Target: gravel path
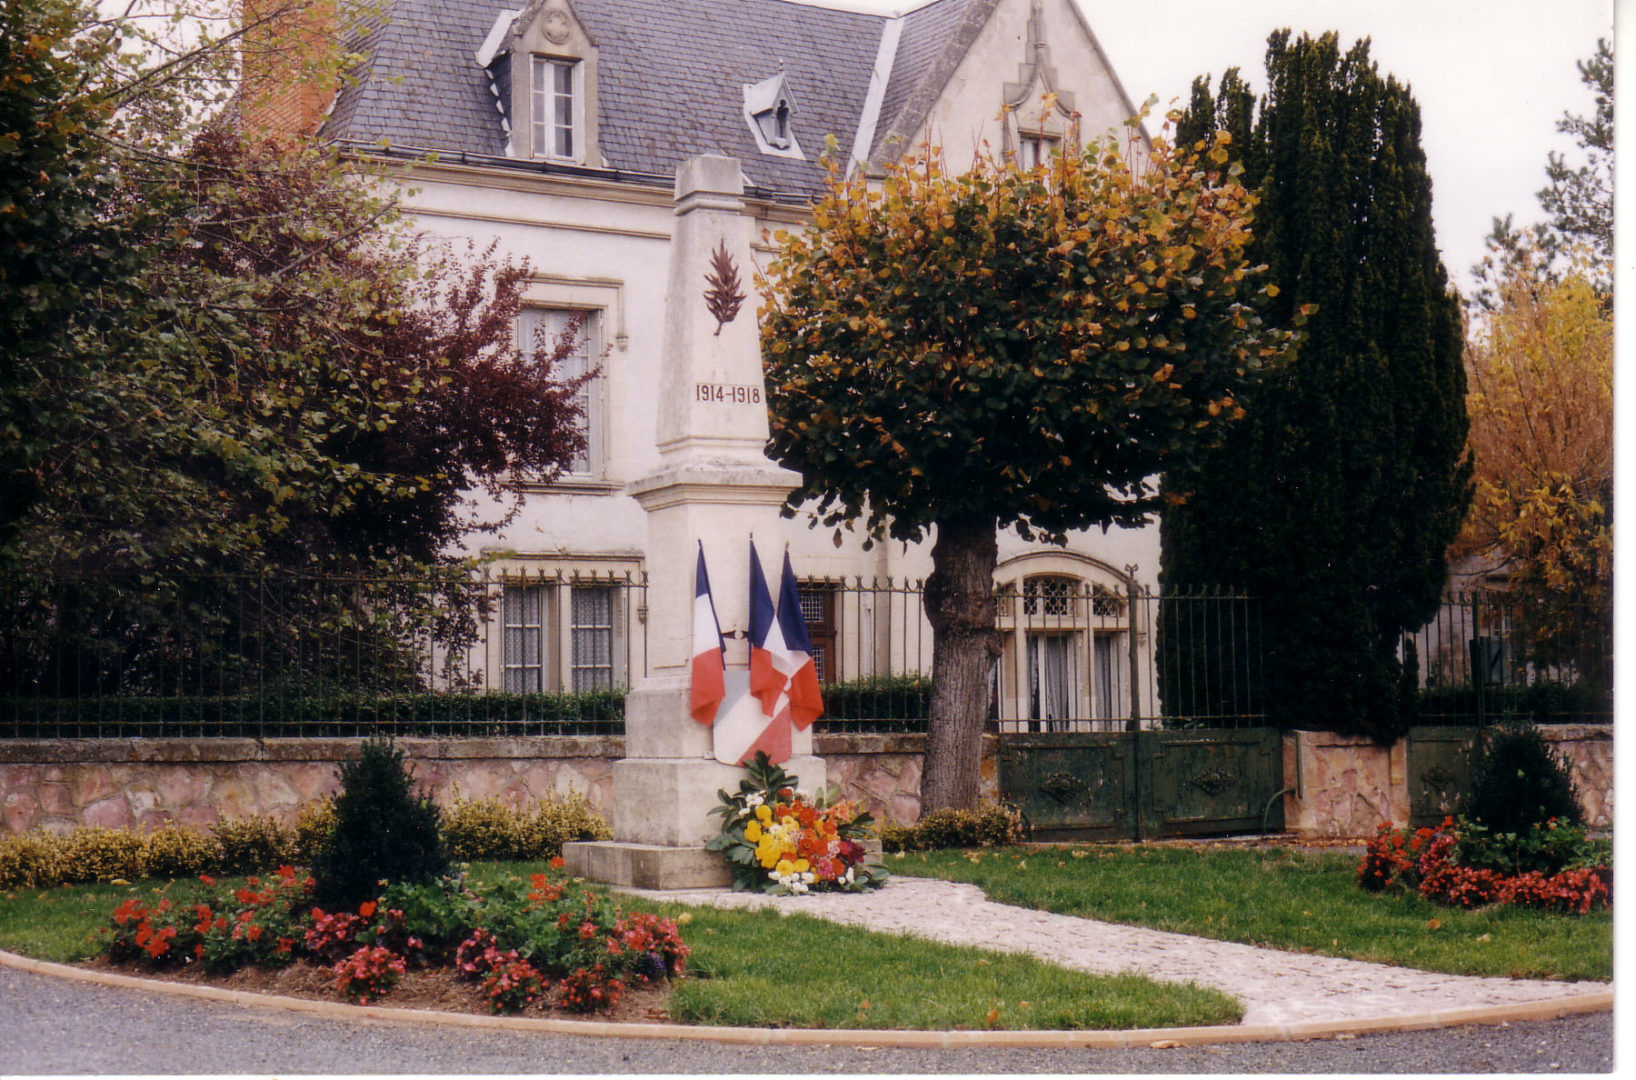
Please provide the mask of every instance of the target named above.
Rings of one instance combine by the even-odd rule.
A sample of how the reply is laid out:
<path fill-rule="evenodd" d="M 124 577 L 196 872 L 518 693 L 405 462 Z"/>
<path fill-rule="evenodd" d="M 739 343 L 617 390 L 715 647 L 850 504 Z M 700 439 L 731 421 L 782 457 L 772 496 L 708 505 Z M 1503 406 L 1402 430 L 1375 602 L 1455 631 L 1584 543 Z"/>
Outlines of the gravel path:
<path fill-rule="evenodd" d="M 1246 1006 L 1245 1024 L 1275 1024 L 1413 1015 L 1452 1009 L 1542 1001 L 1607 990 L 1607 984 L 1442 975 L 1377 964 L 1252 947 L 1003 905 L 987 899 L 978 886 L 923 878 L 893 877 L 883 889 L 862 893 L 814 893 L 799 897 L 779 897 L 722 890 L 641 893 L 657 899 L 728 906 L 775 906 L 784 913 L 799 912 L 876 931 L 911 934 L 949 943 L 1031 954 L 1063 966 L 1099 974 L 1134 970 L 1157 979 L 1212 986 L 1238 997 Z"/>

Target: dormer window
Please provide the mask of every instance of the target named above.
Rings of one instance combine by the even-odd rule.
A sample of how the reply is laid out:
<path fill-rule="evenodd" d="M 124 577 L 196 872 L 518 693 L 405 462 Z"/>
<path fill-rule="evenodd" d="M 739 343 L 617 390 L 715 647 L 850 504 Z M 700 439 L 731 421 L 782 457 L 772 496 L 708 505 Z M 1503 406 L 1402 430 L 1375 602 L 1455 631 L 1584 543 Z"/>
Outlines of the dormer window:
<path fill-rule="evenodd" d="M 793 120 L 798 110 L 783 73 L 756 84 L 744 86 L 744 115 L 755 138 L 758 149 L 764 154 L 805 159 L 793 132 Z"/>
<path fill-rule="evenodd" d="M 535 56 L 533 62 L 531 97 L 531 112 L 533 128 L 532 146 L 536 157 L 574 160 L 578 157 L 581 139 L 578 135 L 578 101 L 580 96 L 576 91 L 580 65 L 578 61 Z"/>
<path fill-rule="evenodd" d="M 505 136 L 507 156 L 602 167 L 597 129 L 598 47 L 574 14 L 570 0 L 535 0 L 523 9 L 501 11 L 476 56 L 477 64 L 487 72 L 498 112 L 498 125 Z"/>

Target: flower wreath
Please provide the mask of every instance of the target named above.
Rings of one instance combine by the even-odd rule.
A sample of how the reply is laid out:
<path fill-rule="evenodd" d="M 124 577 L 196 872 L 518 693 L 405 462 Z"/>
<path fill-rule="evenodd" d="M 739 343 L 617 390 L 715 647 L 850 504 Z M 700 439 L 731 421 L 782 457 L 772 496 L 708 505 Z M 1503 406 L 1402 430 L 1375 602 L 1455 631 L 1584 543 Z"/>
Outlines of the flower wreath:
<path fill-rule="evenodd" d="M 881 886 L 888 875 L 883 866 L 865 863 L 866 849 L 859 841 L 872 835 L 872 815 L 855 811 L 851 803 L 837 798 L 833 790 L 814 799 L 797 790 L 798 778 L 769 761 L 764 752 L 758 752 L 736 794 L 717 791 L 722 804 L 710 812 L 723 818 L 720 834 L 708 843 L 707 849 L 724 853 L 733 877 L 733 888 L 798 895 L 816 889 L 858 891 Z"/>

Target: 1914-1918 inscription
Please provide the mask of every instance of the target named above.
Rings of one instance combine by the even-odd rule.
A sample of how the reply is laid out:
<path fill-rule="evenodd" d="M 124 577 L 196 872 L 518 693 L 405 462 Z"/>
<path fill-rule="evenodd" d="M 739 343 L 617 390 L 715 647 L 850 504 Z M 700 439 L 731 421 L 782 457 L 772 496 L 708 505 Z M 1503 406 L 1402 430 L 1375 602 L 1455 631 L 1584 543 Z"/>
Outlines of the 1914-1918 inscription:
<path fill-rule="evenodd" d="M 730 404 L 760 404 L 762 400 L 762 390 L 760 386 L 748 385 L 700 382 L 695 384 L 695 400 L 702 402 L 716 402 Z"/>

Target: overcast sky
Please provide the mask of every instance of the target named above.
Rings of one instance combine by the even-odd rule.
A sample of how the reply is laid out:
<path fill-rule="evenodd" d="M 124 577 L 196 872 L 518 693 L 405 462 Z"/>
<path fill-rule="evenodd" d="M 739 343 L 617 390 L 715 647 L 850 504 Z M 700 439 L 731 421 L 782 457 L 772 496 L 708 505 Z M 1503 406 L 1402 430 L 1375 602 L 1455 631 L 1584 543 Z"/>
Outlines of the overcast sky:
<path fill-rule="evenodd" d="M 1543 185 L 1547 152 L 1571 150 L 1572 141 L 1554 130 L 1563 111 L 1591 114 L 1595 102 L 1579 81 L 1575 62 L 1593 54 L 1598 36 L 1612 37 L 1614 0 L 1077 0 L 1131 99 L 1139 105 L 1150 93 L 1159 95 L 1159 115 L 1174 98 L 1185 103 L 1194 76 L 1208 73 L 1216 80 L 1227 67 L 1237 66 L 1258 93 L 1265 88 L 1263 63 L 1266 38 L 1272 30 L 1288 26 L 1296 33 L 1338 31 L 1344 48 L 1360 37 L 1369 37 L 1378 67 L 1409 85 L 1422 110 L 1424 147 L 1434 184 L 1434 209 L 1440 247 L 1452 279 L 1464 290 L 1469 287 L 1468 267 L 1480 258 L 1492 217 L 1511 212 L 1520 224 L 1540 218 L 1535 192 Z M 837 5 L 877 11 L 900 11 L 921 5 L 903 0 L 831 0 Z"/>

